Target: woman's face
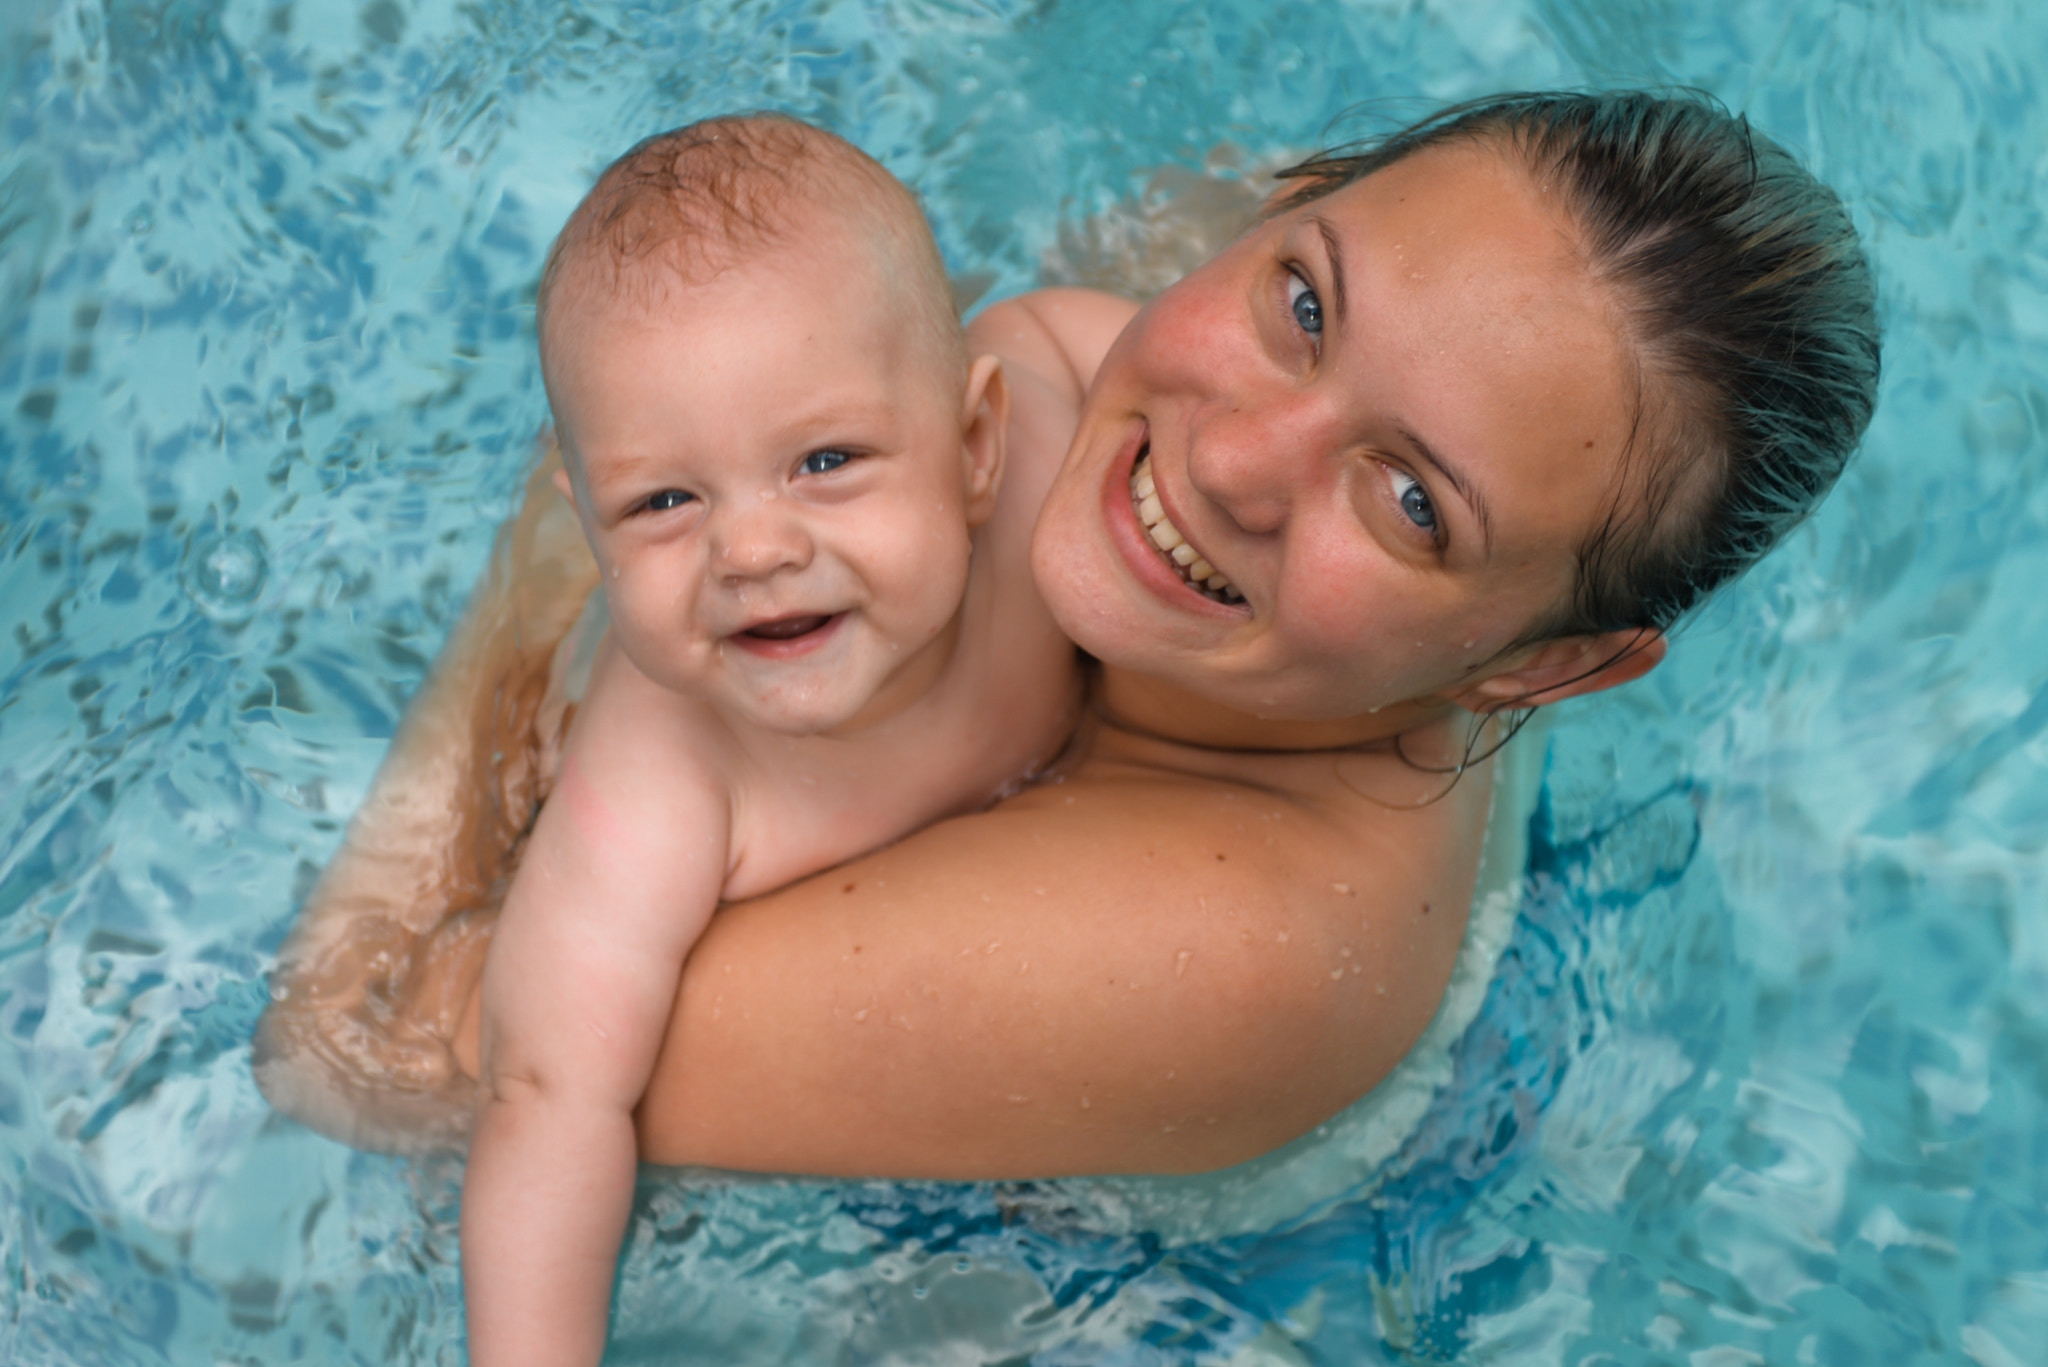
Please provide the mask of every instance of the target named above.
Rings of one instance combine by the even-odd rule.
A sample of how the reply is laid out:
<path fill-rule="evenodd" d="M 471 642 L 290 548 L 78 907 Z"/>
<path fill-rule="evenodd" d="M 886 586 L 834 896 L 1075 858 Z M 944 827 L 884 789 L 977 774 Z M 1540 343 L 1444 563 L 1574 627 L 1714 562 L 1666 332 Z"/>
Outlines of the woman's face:
<path fill-rule="evenodd" d="M 1565 600 L 1576 579 L 1576 549 L 1607 510 L 1635 413 L 1633 370 L 1612 295 L 1584 270 L 1562 205 L 1519 164 L 1486 145 L 1453 145 L 1423 150 L 1336 193 L 1270 219 L 1141 311 L 1109 351 L 1090 390 L 1072 448 L 1037 526 L 1033 570 L 1061 627 L 1096 657 L 1257 716 L 1330 720 L 1401 702 L 1449 698 L 1516 663 L 1504 649 Z"/>

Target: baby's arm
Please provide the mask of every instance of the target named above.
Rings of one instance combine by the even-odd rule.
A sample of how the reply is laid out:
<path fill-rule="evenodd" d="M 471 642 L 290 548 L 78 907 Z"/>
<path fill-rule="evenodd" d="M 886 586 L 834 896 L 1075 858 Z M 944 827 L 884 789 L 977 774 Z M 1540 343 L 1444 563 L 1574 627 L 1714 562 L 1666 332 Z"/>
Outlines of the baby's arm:
<path fill-rule="evenodd" d="M 649 683 L 615 655 L 604 662 L 576 721 L 563 767 L 508 897 L 483 976 L 482 1095 L 471 1143 L 462 1214 L 462 1256 L 472 1361 L 480 1366 L 597 1363 L 603 1349 L 612 1274 L 629 1211 L 636 1170 L 633 1112 L 656 1060 L 684 960 L 715 907 L 727 870 L 731 803 L 711 777 L 672 699 L 655 699 Z"/>

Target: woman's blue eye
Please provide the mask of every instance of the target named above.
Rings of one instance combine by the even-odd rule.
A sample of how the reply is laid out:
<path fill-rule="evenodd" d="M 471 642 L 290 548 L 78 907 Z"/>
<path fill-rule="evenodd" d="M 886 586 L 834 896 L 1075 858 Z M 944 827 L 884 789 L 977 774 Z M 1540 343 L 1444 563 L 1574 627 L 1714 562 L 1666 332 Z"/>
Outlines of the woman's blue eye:
<path fill-rule="evenodd" d="M 852 457 L 849 453 L 840 450 L 828 449 L 815 452 L 805 457 L 799 468 L 801 473 L 811 475 L 823 474 L 838 469 L 851 461 Z"/>
<path fill-rule="evenodd" d="M 1406 487 L 1397 486 L 1397 499 L 1403 511 L 1417 527 L 1434 534 L 1438 526 L 1438 518 L 1432 502 L 1423 487 L 1410 477 L 1397 473 L 1394 477 Z"/>
<path fill-rule="evenodd" d="M 1320 339 L 1323 329 L 1323 313 L 1319 298 L 1313 289 L 1298 276 L 1292 276 L 1289 288 L 1289 304 L 1295 320 L 1305 333 L 1313 338 Z"/>
<path fill-rule="evenodd" d="M 647 500 L 645 506 L 649 511 L 659 512 L 672 510 L 692 500 L 693 495 L 683 491 L 667 488 L 652 495 Z"/>

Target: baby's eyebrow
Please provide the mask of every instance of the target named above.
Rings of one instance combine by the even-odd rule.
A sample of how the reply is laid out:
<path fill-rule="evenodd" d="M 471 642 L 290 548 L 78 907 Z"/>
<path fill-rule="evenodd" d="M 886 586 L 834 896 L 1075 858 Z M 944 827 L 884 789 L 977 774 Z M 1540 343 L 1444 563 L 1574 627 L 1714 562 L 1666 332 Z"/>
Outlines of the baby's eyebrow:
<path fill-rule="evenodd" d="M 586 462 L 584 473 L 586 481 L 595 486 L 602 487 L 625 483 L 638 483 L 661 470 L 664 463 L 659 458 L 630 454 L 615 454 L 607 457 L 594 471 Z"/>
<path fill-rule="evenodd" d="M 851 428 L 879 426 L 889 421 L 893 413 L 892 405 L 885 399 L 860 396 L 814 394 L 779 421 L 776 426 L 785 439 L 798 442 L 816 439 L 841 437 Z"/>

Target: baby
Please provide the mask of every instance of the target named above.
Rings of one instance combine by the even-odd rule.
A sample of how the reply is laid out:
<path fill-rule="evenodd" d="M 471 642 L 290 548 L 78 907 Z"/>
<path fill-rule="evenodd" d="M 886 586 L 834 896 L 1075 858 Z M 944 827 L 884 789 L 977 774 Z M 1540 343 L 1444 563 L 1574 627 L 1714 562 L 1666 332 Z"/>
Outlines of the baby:
<path fill-rule="evenodd" d="M 538 299 L 541 361 L 565 468 L 558 476 L 597 558 L 609 626 L 490 948 L 482 988 L 482 1085 L 463 1198 L 462 1249 L 473 1362 L 595 1363 L 603 1350 L 611 1277 L 636 1178 L 633 1115 L 663 1039 L 683 963 L 718 903 L 772 889 L 991 799 L 1060 748 L 1078 698 L 1073 652 L 1042 610 L 1025 563 L 1031 516 L 1051 469 L 1008 472 L 1023 489 L 1004 497 L 1007 390 L 995 357 L 969 360 L 934 241 L 911 195 L 878 165 L 838 138 L 779 117 L 703 122 L 647 141 L 609 168 L 572 217 L 551 252 Z"/>

